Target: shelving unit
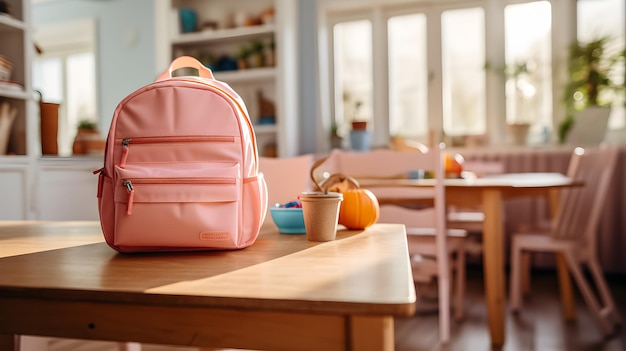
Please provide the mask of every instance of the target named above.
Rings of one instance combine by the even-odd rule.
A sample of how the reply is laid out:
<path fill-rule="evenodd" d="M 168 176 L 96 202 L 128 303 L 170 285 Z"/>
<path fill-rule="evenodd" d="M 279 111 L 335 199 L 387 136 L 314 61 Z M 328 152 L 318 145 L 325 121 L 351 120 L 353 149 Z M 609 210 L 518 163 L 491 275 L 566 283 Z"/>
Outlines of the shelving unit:
<path fill-rule="evenodd" d="M 30 0 L 7 0 L 9 13 L 0 13 L 0 54 L 13 64 L 8 82 L 0 82 L 0 105 L 8 103 L 11 109 L 15 109 L 16 113 L 15 117 L 9 125 L 5 116 L 4 124 L 10 126 L 4 130 L 0 128 L 0 142 L 7 143 L 0 146 L 0 150 L 7 150 L 0 155 L 0 209 L 0 220 L 7 219 L 31 219 L 30 191 L 33 178 L 33 160 L 38 156 L 37 147 L 37 122 L 34 118 L 34 105 L 30 74 L 33 45 L 31 39 L 30 16 Z"/>
<path fill-rule="evenodd" d="M 255 128 L 259 153 L 264 156 L 288 157 L 297 155 L 298 116 L 296 56 L 297 49 L 295 32 L 297 13 L 296 2 L 289 0 L 233 0 L 229 1 L 209 0 L 173 0 L 163 2 L 167 8 L 161 13 L 168 13 L 167 22 L 171 34 L 166 51 L 167 59 L 163 62 L 168 62 L 181 55 L 187 55 L 195 57 L 212 69 L 216 79 L 228 83 L 244 100 Z M 242 68 L 236 64 L 243 48 L 251 46 L 255 43 L 262 43 L 265 64 Z M 196 31 L 182 33 L 180 12 L 182 8 L 190 9 L 196 14 L 197 24 Z M 268 123 L 272 119 L 261 115 L 268 102 L 274 105 L 274 123 Z M 260 14 L 271 8 L 274 12 L 273 16 L 262 21 Z M 270 44 L 273 44 L 273 55 L 270 54 Z"/>

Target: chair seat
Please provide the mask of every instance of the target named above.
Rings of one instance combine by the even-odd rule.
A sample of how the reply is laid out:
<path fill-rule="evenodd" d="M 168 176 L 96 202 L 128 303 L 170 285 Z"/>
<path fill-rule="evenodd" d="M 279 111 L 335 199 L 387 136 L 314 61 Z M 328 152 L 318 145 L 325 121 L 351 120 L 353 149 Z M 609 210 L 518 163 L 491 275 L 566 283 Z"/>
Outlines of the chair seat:
<path fill-rule="evenodd" d="M 459 222 L 478 223 L 482 224 L 484 220 L 484 213 L 476 211 L 450 211 L 447 216 L 448 222 Z"/>
<path fill-rule="evenodd" d="M 409 249 L 409 252 L 430 257 L 434 256 L 436 251 L 435 232 L 435 228 L 407 228 L 407 237 Z M 464 250 L 465 240 L 468 234 L 467 231 L 460 229 L 448 229 L 447 232 L 448 236 L 447 247 L 450 254 Z"/>
<path fill-rule="evenodd" d="M 560 240 L 552 238 L 548 233 L 526 233 L 524 234 L 517 234 L 512 237 L 513 245 L 519 246 L 522 250 L 527 249 L 535 251 L 551 252 L 569 250 L 574 246 L 572 241 Z"/>

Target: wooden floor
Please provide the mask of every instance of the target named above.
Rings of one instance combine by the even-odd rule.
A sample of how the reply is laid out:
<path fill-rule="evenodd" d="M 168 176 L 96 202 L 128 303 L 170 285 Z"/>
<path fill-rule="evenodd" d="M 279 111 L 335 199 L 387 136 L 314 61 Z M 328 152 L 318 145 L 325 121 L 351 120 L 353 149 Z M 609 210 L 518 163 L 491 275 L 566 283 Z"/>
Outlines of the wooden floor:
<path fill-rule="evenodd" d="M 532 291 L 519 315 L 507 314 L 506 345 L 500 350 L 507 351 L 626 351 L 626 328 L 622 328 L 618 335 L 605 341 L 598 331 L 580 296 L 577 294 L 577 321 L 568 324 L 562 320 L 556 275 L 553 271 L 534 271 L 532 277 Z M 418 312 L 414 317 L 395 320 L 396 351 L 422 351 L 445 350 L 457 351 L 473 350 L 481 351 L 494 350 L 490 348 L 481 267 L 475 266 L 469 268 L 468 273 L 465 318 L 462 322 L 453 324 L 450 344 L 443 347 L 438 343 L 438 321 L 436 309 L 436 302 L 432 297 L 435 293 L 428 287 L 420 287 L 418 294 L 423 297 L 419 304 Z M 116 343 L 58 339 L 50 341 L 50 351 L 117 351 Z M 626 318 L 626 276 L 608 276 L 609 283 L 622 315 Z M 143 345 L 142 351 L 197 351 L 197 349 L 154 345 Z"/>
<path fill-rule="evenodd" d="M 486 308 L 484 301 L 484 291 L 481 267 L 475 266 L 468 269 L 467 292 L 465 303 L 465 319 L 458 323 L 453 323 L 451 334 L 451 341 L 445 348 L 438 344 L 438 322 L 437 311 L 433 308 L 418 312 L 413 318 L 395 320 L 396 351 L 424 351 L 443 350 L 460 351 L 471 350 L 485 351 L 489 350 L 522 351 L 626 351 L 626 328 L 622 327 L 616 336 L 607 340 L 603 339 L 585 305 L 580 295 L 576 292 L 577 304 L 576 308 L 577 318 L 575 322 L 567 323 L 562 319 L 556 272 L 552 271 L 533 271 L 532 276 L 532 289 L 519 314 L 514 315 L 507 311 L 506 345 L 500 349 L 491 349 L 487 325 Z M 626 316 L 626 276 L 608 276 L 609 284 L 622 316 Z M 428 296 L 433 294 L 428 290 L 422 289 L 426 305 L 429 301 Z"/>

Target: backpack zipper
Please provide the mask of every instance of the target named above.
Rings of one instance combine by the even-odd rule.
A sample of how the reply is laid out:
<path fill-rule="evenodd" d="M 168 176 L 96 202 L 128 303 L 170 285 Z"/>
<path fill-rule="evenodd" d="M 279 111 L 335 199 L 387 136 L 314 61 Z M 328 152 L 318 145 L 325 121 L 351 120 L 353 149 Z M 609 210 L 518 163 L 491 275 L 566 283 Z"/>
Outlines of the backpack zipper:
<path fill-rule="evenodd" d="M 134 178 L 132 179 L 126 179 L 122 180 L 122 185 L 127 188 L 129 195 L 127 207 L 127 215 L 131 215 L 133 206 L 135 189 L 133 184 L 166 185 L 176 184 L 193 185 L 236 185 L 236 179 L 226 178 Z"/>
<path fill-rule="evenodd" d="M 235 138 L 232 136 L 175 136 L 171 137 L 147 137 L 125 138 L 120 140 L 123 148 L 119 167 L 124 168 L 126 163 L 129 152 L 129 145 L 132 144 L 170 143 L 180 143 L 203 142 L 234 142 Z"/>

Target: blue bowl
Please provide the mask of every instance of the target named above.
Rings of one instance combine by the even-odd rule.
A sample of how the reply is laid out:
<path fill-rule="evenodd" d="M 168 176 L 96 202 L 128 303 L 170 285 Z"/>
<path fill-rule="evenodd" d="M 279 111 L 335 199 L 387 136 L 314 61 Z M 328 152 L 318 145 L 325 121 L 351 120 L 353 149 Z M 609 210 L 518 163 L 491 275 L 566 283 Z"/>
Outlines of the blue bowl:
<path fill-rule="evenodd" d="M 277 226 L 280 233 L 289 234 L 304 234 L 306 233 L 303 216 L 302 208 L 290 208 L 270 207 L 271 216 L 274 222 Z"/>

